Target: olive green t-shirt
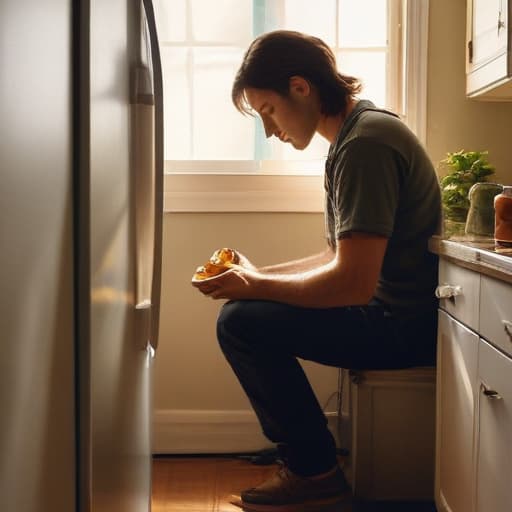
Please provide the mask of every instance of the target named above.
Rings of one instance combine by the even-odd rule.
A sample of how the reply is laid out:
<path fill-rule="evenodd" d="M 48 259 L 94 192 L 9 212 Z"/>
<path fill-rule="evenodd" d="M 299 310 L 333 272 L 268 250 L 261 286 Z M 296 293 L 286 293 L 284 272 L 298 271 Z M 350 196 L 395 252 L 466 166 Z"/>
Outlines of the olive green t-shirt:
<path fill-rule="evenodd" d="M 388 243 L 374 297 L 388 304 L 406 308 L 431 307 L 437 304 L 434 293 L 437 282 L 438 258 L 428 251 L 428 241 L 431 236 L 439 232 L 441 213 L 439 185 L 432 163 L 419 141 L 407 126 L 394 114 L 378 109 L 369 101 L 361 100 L 345 121 L 336 139 L 330 147 L 325 169 L 326 213 L 326 230 L 329 243 L 333 248 L 338 240 L 350 232 L 361 232 L 386 236 Z"/>

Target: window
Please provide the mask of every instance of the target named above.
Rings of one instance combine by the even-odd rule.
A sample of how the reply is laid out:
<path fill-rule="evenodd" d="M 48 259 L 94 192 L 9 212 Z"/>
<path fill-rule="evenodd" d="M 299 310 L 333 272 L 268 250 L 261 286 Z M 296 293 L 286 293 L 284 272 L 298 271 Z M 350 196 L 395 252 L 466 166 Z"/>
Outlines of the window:
<path fill-rule="evenodd" d="M 421 118 L 416 107 L 423 91 L 421 84 L 412 84 L 405 78 L 419 75 L 407 57 L 410 45 L 408 34 L 426 34 L 425 27 L 418 32 L 416 24 L 422 23 L 429 0 L 321 0 L 321 10 L 318 1 L 304 0 L 154 0 L 160 39 L 164 84 L 165 151 L 166 171 L 171 173 L 234 174 L 321 174 L 329 143 L 317 135 L 306 150 L 299 151 L 275 138 L 266 139 L 260 119 L 243 116 L 232 106 L 230 93 L 234 76 L 251 41 L 259 34 L 280 28 L 302 31 L 319 37 L 331 46 L 337 58 L 338 67 L 342 72 L 362 79 L 363 90 L 359 97 L 370 99 L 378 105 L 397 112 L 421 138 Z M 418 61 L 422 56 L 421 48 L 412 44 Z"/>

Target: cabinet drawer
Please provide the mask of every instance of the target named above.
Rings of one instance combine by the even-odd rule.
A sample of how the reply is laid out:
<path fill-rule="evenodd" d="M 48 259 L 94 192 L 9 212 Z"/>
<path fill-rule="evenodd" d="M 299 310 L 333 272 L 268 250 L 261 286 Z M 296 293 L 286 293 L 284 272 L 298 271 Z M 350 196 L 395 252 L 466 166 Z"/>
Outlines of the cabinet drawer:
<path fill-rule="evenodd" d="M 476 496 L 476 512 L 508 512 L 512 510 L 512 488 L 510 484 L 510 475 L 512 475 L 512 378 L 512 360 L 481 339 L 479 345 L 479 383 L 478 412 Z"/>
<path fill-rule="evenodd" d="M 480 304 L 480 332 L 482 336 L 509 355 L 512 355 L 512 285 L 486 276 L 481 276 Z"/>
<path fill-rule="evenodd" d="M 439 270 L 439 284 L 442 286 L 449 286 L 453 291 L 454 295 L 448 298 L 440 298 L 440 307 L 464 324 L 477 331 L 479 327 L 479 306 L 480 274 L 452 263 L 445 260 L 441 260 Z"/>

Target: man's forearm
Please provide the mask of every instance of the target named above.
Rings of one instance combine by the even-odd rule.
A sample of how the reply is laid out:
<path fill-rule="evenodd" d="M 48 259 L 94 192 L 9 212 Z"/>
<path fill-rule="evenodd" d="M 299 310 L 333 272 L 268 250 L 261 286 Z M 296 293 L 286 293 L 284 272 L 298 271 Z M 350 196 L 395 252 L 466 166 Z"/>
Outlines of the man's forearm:
<path fill-rule="evenodd" d="M 255 293 L 252 298 L 281 302 L 299 306 L 325 308 L 368 304 L 375 292 L 387 244 L 387 238 L 363 234 L 337 241 L 337 250 L 335 256 L 325 263 L 308 270 L 289 274 L 270 274 L 260 273 L 255 280 Z"/>
<path fill-rule="evenodd" d="M 370 297 L 365 290 L 360 287 L 356 275 L 345 272 L 340 272 L 335 266 L 334 261 L 307 271 L 290 274 L 260 274 L 254 298 L 279 302 L 305 307 L 321 308 L 338 307 L 350 305 L 367 304 Z"/>
<path fill-rule="evenodd" d="M 266 266 L 258 268 L 258 272 L 269 274 L 293 274 L 307 271 L 324 265 L 331 261 L 336 256 L 332 249 L 328 248 L 320 253 L 296 260 L 286 262 L 278 264 Z"/>

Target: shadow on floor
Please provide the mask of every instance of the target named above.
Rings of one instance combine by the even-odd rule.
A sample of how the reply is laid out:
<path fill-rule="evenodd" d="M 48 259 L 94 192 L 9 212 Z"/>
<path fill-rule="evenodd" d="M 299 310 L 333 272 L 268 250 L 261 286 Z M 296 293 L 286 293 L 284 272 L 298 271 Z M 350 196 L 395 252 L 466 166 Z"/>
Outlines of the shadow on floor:
<path fill-rule="evenodd" d="M 352 512 L 436 512 L 436 508 L 434 502 L 357 502 L 351 504 L 352 508 L 349 510 Z M 330 512 L 338 512 L 334 510 L 329 511 Z M 341 512 L 344 509 L 340 509 Z"/>
<path fill-rule="evenodd" d="M 355 502 L 351 500 L 329 505 L 321 506 L 315 505 L 314 507 L 310 506 L 300 506 L 287 508 L 285 512 L 436 512 L 435 504 L 429 502 L 425 503 L 411 502 L 384 502 L 380 503 L 374 502 Z M 238 505 L 244 512 L 254 512 L 254 509 L 248 508 L 244 506 Z"/>

